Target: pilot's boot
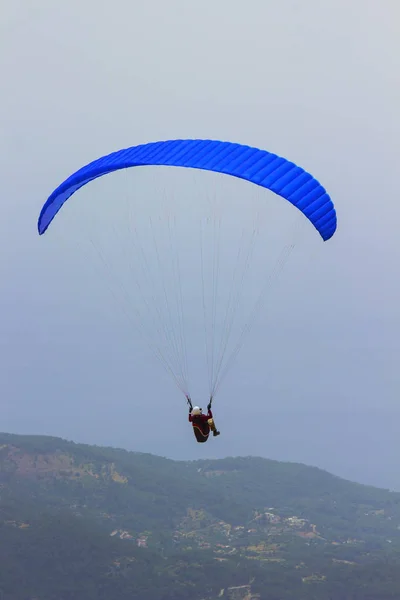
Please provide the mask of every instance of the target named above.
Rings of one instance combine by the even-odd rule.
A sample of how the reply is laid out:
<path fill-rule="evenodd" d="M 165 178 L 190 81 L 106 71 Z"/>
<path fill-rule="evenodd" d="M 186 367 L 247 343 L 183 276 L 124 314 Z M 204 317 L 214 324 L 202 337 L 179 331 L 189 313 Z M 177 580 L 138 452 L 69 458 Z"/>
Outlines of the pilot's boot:
<path fill-rule="evenodd" d="M 209 420 L 208 418 L 208 423 L 212 432 L 214 437 L 220 435 L 220 432 L 218 431 L 217 430 L 213 419 L 211 417 Z"/>

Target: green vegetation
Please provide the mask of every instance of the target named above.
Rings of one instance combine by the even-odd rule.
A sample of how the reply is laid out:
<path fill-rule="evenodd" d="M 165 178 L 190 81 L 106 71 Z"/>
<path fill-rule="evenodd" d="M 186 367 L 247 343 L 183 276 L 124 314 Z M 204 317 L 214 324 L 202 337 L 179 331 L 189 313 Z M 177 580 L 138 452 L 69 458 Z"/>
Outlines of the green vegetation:
<path fill-rule="evenodd" d="M 0 434 L 0 600 L 125 600 L 194 600 L 198 599 L 259 600 L 383 600 L 400 597 L 400 494 L 348 482 L 316 468 L 255 458 L 233 458 L 211 461 L 178 462 L 146 454 L 72 443 L 57 438 Z"/>

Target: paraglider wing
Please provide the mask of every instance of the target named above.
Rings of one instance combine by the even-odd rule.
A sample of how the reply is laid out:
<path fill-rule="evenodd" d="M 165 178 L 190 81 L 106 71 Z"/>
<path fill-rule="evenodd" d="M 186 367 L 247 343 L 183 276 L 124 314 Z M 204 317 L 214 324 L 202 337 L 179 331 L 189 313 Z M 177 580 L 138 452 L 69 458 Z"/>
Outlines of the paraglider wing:
<path fill-rule="evenodd" d="M 81 168 L 64 181 L 49 197 L 41 211 L 38 222 L 38 229 L 40 236 L 44 233 L 64 203 L 80 188 L 96 178 L 121 169 L 138 166 L 171 166 L 193 168 L 221 173 L 240 178 L 270 190 L 289 201 L 307 217 L 325 241 L 331 238 L 335 232 L 337 224 L 335 208 L 329 196 L 323 187 L 313 176 L 291 162 L 267 151 L 235 143 L 221 141 L 188 139 L 153 142 L 124 149 L 102 157 Z"/>

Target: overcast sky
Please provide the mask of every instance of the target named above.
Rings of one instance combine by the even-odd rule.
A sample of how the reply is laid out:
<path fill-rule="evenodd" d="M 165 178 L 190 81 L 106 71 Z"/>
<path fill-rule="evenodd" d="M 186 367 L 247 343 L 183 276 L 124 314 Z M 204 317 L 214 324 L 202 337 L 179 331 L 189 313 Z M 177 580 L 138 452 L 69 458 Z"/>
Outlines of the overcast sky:
<path fill-rule="evenodd" d="M 5 3 L 0 16 L 0 157 L 2 185 L 0 234 L 0 356 L 1 430 L 10 432 L 48 434 L 88 443 L 107 444 L 181 459 L 249 454 L 316 465 L 350 479 L 400 490 L 398 463 L 400 452 L 400 318 L 398 161 L 400 154 L 400 7 L 397 0 L 252 0 L 246 3 L 235 0 L 116 0 L 112 3 L 84 0 L 65 2 L 17 0 Z M 329 191 L 338 213 L 338 231 L 325 245 L 311 228 L 304 228 L 304 248 L 286 268 L 267 309 L 221 388 L 213 409 L 222 436 L 202 446 L 196 444 L 188 423 L 184 398 L 161 367 L 137 341 L 104 285 L 105 274 L 94 268 L 94 257 L 81 248 L 80 210 L 96 209 L 97 194 L 104 224 L 113 211 L 109 208 L 130 182 L 154 209 L 151 177 L 129 173 L 129 180 L 97 181 L 75 197 L 44 236 L 37 235 L 37 218 L 43 202 L 59 183 L 83 164 L 117 149 L 159 139 L 198 137 L 229 140 L 264 148 L 289 158 L 314 174 Z M 195 185 L 198 196 L 214 181 L 175 175 L 173 180 L 194 207 Z M 194 314 L 188 334 L 194 380 L 202 379 L 195 358 L 201 347 Z M 190 267 L 183 285 L 195 289 L 199 280 Z M 234 229 L 248 212 L 244 208 L 230 225 Z M 242 181 L 232 194 L 241 195 Z"/>

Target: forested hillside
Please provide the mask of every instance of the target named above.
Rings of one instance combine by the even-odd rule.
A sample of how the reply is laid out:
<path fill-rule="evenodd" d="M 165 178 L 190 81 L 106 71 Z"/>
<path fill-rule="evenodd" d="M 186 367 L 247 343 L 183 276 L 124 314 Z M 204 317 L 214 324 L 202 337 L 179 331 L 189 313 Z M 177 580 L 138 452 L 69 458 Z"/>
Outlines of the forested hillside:
<path fill-rule="evenodd" d="M 400 494 L 348 482 L 316 468 L 255 458 L 234 458 L 212 461 L 178 462 L 150 455 L 72 443 L 57 438 L 0 434 L 0 541 L 0 600 L 138 599 L 152 600 L 232 598 L 247 599 L 383 600 L 400 597 Z"/>

